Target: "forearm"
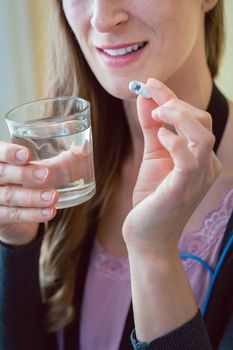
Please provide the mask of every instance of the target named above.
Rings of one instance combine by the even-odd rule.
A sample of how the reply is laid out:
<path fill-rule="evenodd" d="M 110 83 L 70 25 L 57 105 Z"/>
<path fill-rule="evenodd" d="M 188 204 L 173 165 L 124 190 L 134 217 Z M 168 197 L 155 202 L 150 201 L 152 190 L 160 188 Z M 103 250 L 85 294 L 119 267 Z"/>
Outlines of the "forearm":
<path fill-rule="evenodd" d="M 177 328 L 192 318 L 197 312 L 197 308 L 188 279 L 182 265 L 177 253 L 174 257 L 168 259 L 162 258 L 157 258 L 151 255 L 146 257 L 139 253 L 129 249 L 129 258 L 131 275 L 132 295 L 136 333 L 138 340 L 150 342 L 153 339 L 160 337 Z"/>

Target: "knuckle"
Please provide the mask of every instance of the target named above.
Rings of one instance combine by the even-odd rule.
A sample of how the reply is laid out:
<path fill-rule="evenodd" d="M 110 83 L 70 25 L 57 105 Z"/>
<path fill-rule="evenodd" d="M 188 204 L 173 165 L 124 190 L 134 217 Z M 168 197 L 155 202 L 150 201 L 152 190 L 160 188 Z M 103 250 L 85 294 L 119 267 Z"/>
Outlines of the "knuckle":
<path fill-rule="evenodd" d="M 35 196 L 34 192 L 30 190 L 30 192 L 29 190 L 26 194 L 26 200 L 27 204 L 31 205 L 35 203 Z"/>
<path fill-rule="evenodd" d="M 4 183 L 5 173 L 5 166 L 2 164 L 0 164 L 0 184 L 3 184 Z"/>
<path fill-rule="evenodd" d="M 165 117 L 167 113 L 166 109 L 162 106 L 160 107 L 159 107 L 157 112 L 161 118 Z"/>
<path fill-rule="evenodd" d="M 176 98 L 175 97 L 174 93 L 172 91 L 168 91 L 166 94 L 166 100 L 169 102 L 167 103 L 175 104 L 173 103 L 177 102 L 178 99 Z"/>
<path fill-rule="evenodd" d="M 202 144 L 203 148 L 207 149 L 212 150 L 213 147 L 215 143 L 215 136 L 211 134 L 210 133 L 207 137 L 202 140 Z"/>
<path fill-rule="evenodd" d="M 186 161 L 182 168 L 180 169 L 180 173 L 182 173 L 184 175 L 189 176 L 197 171 L 199 167 L 199 165 L 196 159 L 192 158 L 194 159 L 189 159 L 189 161 Z"/>
<path fill-rule="evenodd" d="M 216 141 L 216 137 L 212 134 L 211 133 L 210 140 L 210 142 L 211 150 L 214 146 Z"/>
<path fill-rule="evenodd" d="M 21 182 L 22 184 L 24 179 L 25 175 L 24 177 L 24 173 L 23 169 L 20 169 L 19 167 L 18 172 L 18 176 L 20 184 Z"/>
<path fill-rule="evenodd" d="M 218 177 L 222 171 L 222 166 L 221 162 L 217 159 L 216 161 L 215 168 L 216 173 L 216 177 Z"/>
<path fill-rule="evenodd" d="M 12 161 L 12 157 L 13 159 L 12 154 L 12 152 L 8 149 L 6 149 L 5 153 L 4 158 L 7 163 L 11 163 Z"/>
<path fill-rule="evenodd" d="M 1 190 L 1 202 L 7 205 L 9 205 L 12 201 L 12 192 L 10 187 L 8 186 L 7 186 Z"/>
<path fill-rule="evenodd" d="M 222 169 L 222 164 L 218 158 L 212 150 L 212 155 L 211 159 L 212 163 L 212 166 L 214 170 L 214 174 L 215 172 L 216 177 L 221 173 Z"/>
<path fill-rule="evenodd" d="M 10 220 L 17 221 L 19 221 L 20 217 L 20 209 L 16 207 L 13 207 L 9 209 L 9 216 Z"/>
<path fill-rule="evenodd" d="M 183 122 L 186 117 L 187 119 L 187 112 L 185 110 L 181 109 L 179 112 L 178 114 L 177 112 L 176 122 L 179 124 Z"/>
<path fill-rule="evenodd" d="M 203 118 L 204 116 L 204 120 L 205 118 L 206 122 L 210 123 L 208 124 L 212 126 L 212 117 L 210 113 L 209 112 L 205 112 Z"/>
<path fill-rule="evenodd" d="M 173 94 L 172 96 L 169 97 L 171 97 L 165 105 L 170 108 L 174 108 L 177 107 L 177 102 L 179 101 L 176 97 L 175 99 Z"/>
<path fill-rule="evenodd" d="M 177 138 L 172 141 L 174 142 L 171 142 L 170 149 L 172 152 L 176 153 L 177 149 L 178 150 L 185 145 L 185 140 L 184 142 L 183 138 L 179 137 L 175 137 Z"/>
<path fill-rule="evenodd" d="M 202 124 L 207 130 L 212 131 L 212 126 L 213 122 L 211 114 L 208 112 L 204 112 L 203 114 L 203 111 L 199 119 Z"/>
<path fill-rule="evenodd" d="M 207 145 L 207 147 L 211 150 L 212 150 L 215 143 L 215 137 L 212 135 L 210 135 L 206 141 Z"/>

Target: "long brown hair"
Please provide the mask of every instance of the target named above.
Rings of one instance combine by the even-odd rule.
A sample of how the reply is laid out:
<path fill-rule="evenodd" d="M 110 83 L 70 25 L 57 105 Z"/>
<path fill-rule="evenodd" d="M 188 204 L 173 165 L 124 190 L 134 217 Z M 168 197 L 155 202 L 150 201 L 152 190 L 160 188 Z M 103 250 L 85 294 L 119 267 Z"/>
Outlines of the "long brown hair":
<path fill-rule="evenodd" d="M 93 214 L 98 208 L 98 216 L 101 217 L 107 202 L 113 191 L 118 180 L 122 162 L 130 145 L 130 135 L 124 112 L 122 102 L 107 93 L 98 82 L 86 62 L 75 37 L 67 22 L 62 7 L 60 0 L 52 0 L 52 14 L 51 29 L 53 36 L 51 43 L 51 56 L 48 64 L 50 70 L 48 96 L 80 96 L 92 102 L 92 119 L 94 146 L 94 155 L 97 192 L 91 200 L 79 206 L 59 211 L 55 218 L 47 225 L 40 256 L 40 282 L 43 302 L 46 306 L 46 325 L 49 332 L 59 330 L 72 321 L 74 317 L 73 301 L 75 289 L 75 272 L 79 261 L 81 246 L 93 218 Z M 206 45 L 207 61 L 213 78 L 217 74 L 224 36 L 223 27 L 223 0 L 219 0 L 214 9 L 206 15 Z"/>
<path fill-rule="evenodd" d="M 213 9 L 206 13 L 205 18 L 205 33 L 206 53 L 207 61 L 211 74 L 212 78 L 215 78 L 218 73 L 220 62 L 224 47 L 225 42 L 224 23 L 224 0 L 218 0 L 217 4 Z"/>

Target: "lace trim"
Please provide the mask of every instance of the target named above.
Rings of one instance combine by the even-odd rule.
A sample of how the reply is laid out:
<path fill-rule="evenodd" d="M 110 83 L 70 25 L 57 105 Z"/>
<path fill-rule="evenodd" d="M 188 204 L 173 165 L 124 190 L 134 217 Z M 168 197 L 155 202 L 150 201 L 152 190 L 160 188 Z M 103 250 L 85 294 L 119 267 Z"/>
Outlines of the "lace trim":
<path fill-rule="evenodd" d="M 92 255 L 92 262 L 91 262 L 99 271 L 103 273 L 109 277 L 112 277 L 122 281 L 126 281 L 129 282 L 130 280 L 130 274 L 128 258 L 126 258 L 114 256 L 105 251 L 103 247 L 101 245 L 97 240 L 95 240 Z"/>
<path fill-rule="evenodd" d="M 221 204 L 217 209 L 213 210 L 206 215 L 202 223 L 201 227 L 197 230 L 189 232 L 184 232 L 181 237 L 179 248 L 181 252 L 189 253 L 197 255 L 202 258 L 206 257 L 215 245 L 220 242 L 223 236 L 227 223 L 232 212 L 233 206 L 233 187 L 225 194 Z M 196 262 L 190 259 L 182 260 L 186 270 L 193 266 Z"/>
<path fill-rule="evenodd" d="M 179 248 L 181 252 L 189 253 L 197 255 L 202 258 L 205 259 L 212 250 L 214 246 L 221 241 L 227 223 L 231 214 L 233 207 L 233 187 L 225 194 L 221 204 L 218 208 L 213 210 L 206 215 L 199 229 L 183 233 L 180 241 Z M 105 251 L 101 245 L 96 239 L 93 249 L 91 263 L 101 272 L 110 277 L 114 277 L 123 281 L 130 281 L 130 273 L 128 259 L 121 257 L 113 256 Z M 196 264 L 196 261 L 190 259 L 183 260 L 184 269 L 188 270 Z"/>

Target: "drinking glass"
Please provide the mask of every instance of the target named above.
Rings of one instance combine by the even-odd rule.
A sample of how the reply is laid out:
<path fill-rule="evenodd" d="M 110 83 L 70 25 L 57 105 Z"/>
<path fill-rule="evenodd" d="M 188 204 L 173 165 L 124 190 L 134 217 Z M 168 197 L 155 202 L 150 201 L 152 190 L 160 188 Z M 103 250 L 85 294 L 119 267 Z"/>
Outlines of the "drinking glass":
<path fill-rule="evenodd" d="M 25 146 L 31 150 L 32 154 L 32 159 L 30 163 L 41 165 L 51 169 L 51 175 L 48 183 L 42 187 L 51 187 L 56 188 L 60 195 L 56 207 L 58 209 L 75 206 L 89 200 L 95 193 L 95 181 L 93 155 L 93 149 L 91 123 L 90 112 L 90 103 L 82 98 L 76 97 L 56 97 L 54 98 L 42 99 L 30 102 L 19 106 L 9 111 L 5 117 L 8 127 L 12 143 L 14 143 Z"/>

